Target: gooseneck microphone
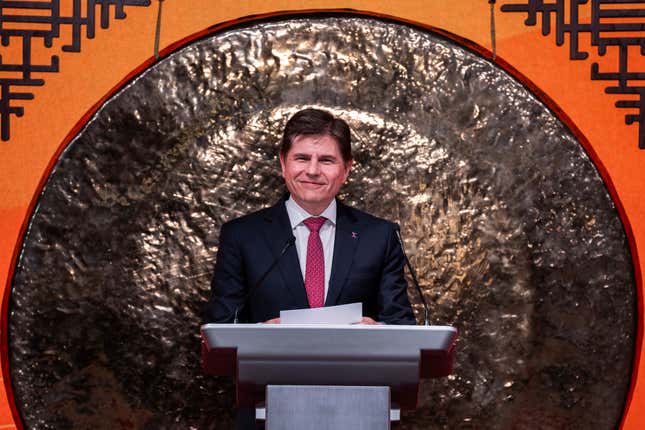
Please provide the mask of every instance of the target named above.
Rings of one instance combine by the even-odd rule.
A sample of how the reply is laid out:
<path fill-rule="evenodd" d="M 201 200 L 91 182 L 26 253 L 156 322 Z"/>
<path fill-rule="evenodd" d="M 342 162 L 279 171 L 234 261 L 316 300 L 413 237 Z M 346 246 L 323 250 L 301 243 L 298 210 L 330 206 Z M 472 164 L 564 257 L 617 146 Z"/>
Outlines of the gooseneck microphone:
<path fill-rule="evenodd" d="M 294 245 L 296 240 L 295 236 L 291 236 L 286 242 L 280 253 L 274 260 L 272 263 L 252 288 L 248 292 L 245 297 L 241 305 L 237 306 L 234 313 L 234 319 L 233 323 L 236 324 L 238 323 L 238 314 L 241 309 L 243 309 L 246 304 L 256 291 L 261 285 L 266 278 L 273 270 L 278 263 L 289 248 Z"/>
<path fill-rule="evenodd" d="M 404 245 L 400 233 L 400 226 L 395 223 L 395 231 L 402 251 L 405 259 L 406 264 L 410 272 L 415 286 L 421 299 L 425 312 L 424 325 L 429 326 L 429 309 L 426 301 L 416 276 L 416 274 L 411 264 L 405 251 Z"/>

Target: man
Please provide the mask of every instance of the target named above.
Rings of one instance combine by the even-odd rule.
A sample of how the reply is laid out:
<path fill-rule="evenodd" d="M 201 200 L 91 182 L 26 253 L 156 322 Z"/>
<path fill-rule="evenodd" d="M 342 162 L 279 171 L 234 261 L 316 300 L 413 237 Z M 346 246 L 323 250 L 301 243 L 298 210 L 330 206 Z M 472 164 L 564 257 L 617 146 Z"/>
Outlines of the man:
<path fill-rule="evenodd" d="M 306 109 L 296 113 L 286 124 L 280 150 L 280 164 L 289 195 L 273 206 L 231 221 L 222 225 L 211 297 L 206 310 L 206 322 L 256 322 L 279 323 L 279 312 L 284 310 L 362 302 L 363 306 L 363 324 L 416 324 L 407 295 L 407 285 L 403 274 L 404 258 L 396 236 L 394 224 L 344 205 L 335 198 L 350 172 L 352 165 L 350 131 L 346 122 L 325 111 L 314 109 Z"/>

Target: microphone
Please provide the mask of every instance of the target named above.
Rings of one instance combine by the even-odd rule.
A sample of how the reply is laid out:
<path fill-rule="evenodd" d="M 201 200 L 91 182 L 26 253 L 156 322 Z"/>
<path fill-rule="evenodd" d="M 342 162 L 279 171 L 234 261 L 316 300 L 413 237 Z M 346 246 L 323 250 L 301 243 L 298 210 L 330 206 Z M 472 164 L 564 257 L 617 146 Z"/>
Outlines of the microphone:
<path fill-rule="evenodd" d="M 416 276 L 416 274 L 411 264 L 405 251 L 404 245 L 400 233 L 400 226 L 395 223 L 395 231 L 405 259 L 406 264 L 410 272 L 415 286 L 421 299 L 425 312 L 424 325 L 429 326 L 429 309 L 426 301 Z"/>
<path fill-rule="evenodd" d="M 240 310 L 244 308 L 249 299 L 252 297 L 255 292 L 261 285 L 267 276 L 271 273 L 282 257 L 290 247 L 294 245 L 296 240 L 295 236 L 291 236 L 286 242 L 280 253 L 252 288 L 250 289 L 241 305 L 237 306 L 234 313 L 234 319 L 233 323 L 236 324 L 238 323 L 238 314 Z"/>

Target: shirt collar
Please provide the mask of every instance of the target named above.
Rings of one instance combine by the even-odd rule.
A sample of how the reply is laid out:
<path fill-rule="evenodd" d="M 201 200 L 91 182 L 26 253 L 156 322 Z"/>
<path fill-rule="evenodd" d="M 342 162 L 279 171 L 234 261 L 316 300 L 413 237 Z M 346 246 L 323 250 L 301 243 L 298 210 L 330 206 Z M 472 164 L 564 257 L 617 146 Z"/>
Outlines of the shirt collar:
<path fill-rule="evenodd" d="M 296 203 L 292 196 L 289 196 L 285 203 L 291 226 L 293 230 L 306 219 L 315 216 L 310 214 Z M 336 200 L 333 198 L 331 202 L 328 206 L 319 216 L 325 217 L 328 220 L 333 224 L 336 225 L 337 205 Z"/>

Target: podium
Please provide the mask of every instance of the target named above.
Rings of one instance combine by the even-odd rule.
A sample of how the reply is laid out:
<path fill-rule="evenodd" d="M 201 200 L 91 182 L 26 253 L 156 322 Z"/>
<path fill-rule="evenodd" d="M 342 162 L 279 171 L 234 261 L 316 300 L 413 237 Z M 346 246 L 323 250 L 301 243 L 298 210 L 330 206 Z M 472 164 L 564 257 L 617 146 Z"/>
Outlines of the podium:
<path fill-rule="evenodd" d="M 321 429 L 326 428 L 389 428 L 391 402 L 403 409 L 414 409 L 417 404 L 420 378 L 444 377 L 451 373 L 457 329 L 446 326 L 360 325 L 207 324 L 202 326 L 202 364 L 205 372 L 212 375 L 229 376 L 236 378 L 236 398 L 238 407 L 254 408 L 259 404 L 266 403 L 266 429 L 299 428 Z"/>

